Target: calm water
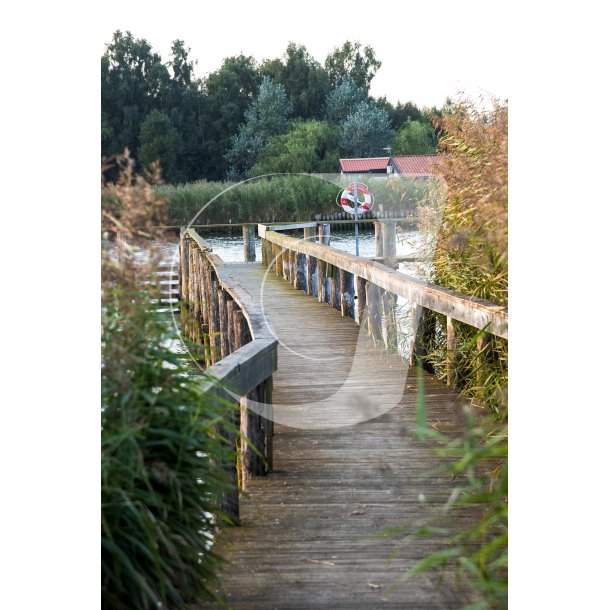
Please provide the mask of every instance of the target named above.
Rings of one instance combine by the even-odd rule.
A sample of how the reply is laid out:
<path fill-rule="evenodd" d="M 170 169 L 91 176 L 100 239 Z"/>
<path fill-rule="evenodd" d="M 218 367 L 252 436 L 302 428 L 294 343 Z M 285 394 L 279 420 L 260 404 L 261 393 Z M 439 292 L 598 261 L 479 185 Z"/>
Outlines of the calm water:
<path fill-rule="evenodd" d="M 206 236 L 204 231 L 203 236 L 206 243 L 212 248 L 214 253 L 221 257 L 226 263 L 235 263 L 244 262 L 243 241 L 242 236 Z M 399 234 L 397 241 L 397 255 L 400 256 L 416 254 L 423 244 L 418 230 Z M 355 255 L 356 251 L 354 233 L 332 233 L 330 245 L 333 247 L 351 254 Z M 360 256 L 371 257 L 375 255 L 375 244 L 374 233 L 368 232 L 359 235 L 359 250 Z M 422 263 L 400 263 L 398 270 L 424 279 L 427 273 L 428 266 Z M 177 262 L 177 244 L 159 244 L 159 248 L 168 253 L 166 257 L 170 261 L 174 256 Z M 261 241 L 258 237 L 255 244 L 256 256 L 257 261 L 262 262 Z"/>

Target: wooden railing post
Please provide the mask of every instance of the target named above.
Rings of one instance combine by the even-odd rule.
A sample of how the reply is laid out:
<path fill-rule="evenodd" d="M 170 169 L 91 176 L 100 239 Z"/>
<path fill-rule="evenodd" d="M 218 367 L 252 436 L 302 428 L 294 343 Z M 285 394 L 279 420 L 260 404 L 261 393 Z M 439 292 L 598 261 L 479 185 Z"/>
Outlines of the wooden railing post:
<path fill-rule="evenodd" d="M 307 291 L 306 263 L 306 256 L 300 253 L 296 253 L 296 267 L 295 280 L 294 287 L 299 290 Z"/>
<path fill-rule="evenodd" d="M 228 330 L 227 296 L 227 293 L 220 286 L 218 289 L 218 313 L 220 332 L 220 350 L 221 358 L 224 358 L 230 354 L 230 350 Z"/>
<path fill-rule="evenodd" d="M 326 279 L 325 275 L 326 263 L 318 259 L 317 263 L 318 279 L 318 300 L 321 304 L 327 300 Z M 320 224 L 318 227 L 318 240 L 321 245 L 330 245 L 330 224 Z"/>
<path fill-rule="evenodd" d="M 237 305 L 231 297 L 227 294 L 227 300 L 226 304 L 227 312 L 227 339 L 229 347 L 229 353 L 235 352 L 236 348 L 234 319 L 233 314 L 237 309 Z"/>
<path fill-rule="evenodd" d="M 184 234 L 184 228 L 181 228 L 179 245 L 180 257 L 180 271 L 179 275 L 181 300 L 188 301 L 188 241 Z"/>
<path fill-rule="evenodd" d="M 477 337 L 477 356 L 475 361 L 477 385 L 482 387 L 485 381 L 484 375 L 485 375 L 484 365 L 488 354 L 491 341 L 491 335 L 487 332 L 481 331 Z"/>
<path fill-rule="evenodd" d="M 350 273 L 340 268 L 340 307 L 342 316 L 346 316 L 354 318 L 354 276 Z"/>
<path fill-rule="evenodd" d="M 273 377 L 269 376 L 262 385 L 264 393 L 262 401 L 265 405 L 265 411 L 263 420 L 265 447 L 266 472 L 271 472 L 273 469 L 273 439 L 274 431 L 273 408 Z"/>
<path fill-rule="evenodd" d="M 367 281 L 366 284 L 366 302 L 368 306 L 368 321 L 367 323 L 369 336 L 376 342 L 382 339 L 381 324 L 381 302 L 380 295 L 381 289 L 372 283 Z"/>
<path fill-rule="evenodd" d="M 289 265 L 288 280 L 291 285 L 296 288 L 296 265 L 297 267 L 296 258 L 296 253 L 293 249 L 288 251 L 289 255 Z"/>
<path fill-rule="evenodd" d="M 419 322 L 415 335 L 410 361 L 412 365 L 420 366 L 429 372 L 434 373 L 433 367 L 427 358 L 428 346 L 435 334 L 435 319 L 432 311 L 424 307 L 417 305 L 415 313 L 414 320 Z"/>
<path fill-rule="evenodd" d="M 280 247 L 274 243 L 273 248 L 275 263 L 275 270 L 277 276 L 281 276 L 283 273 L 282 269 L 283 267 L 282 251 Z"/>
<path fill-rule="evenodd" d="M 455 360 L 456 356 L 455 349 L 456 351 L 456 337 L 454 320 L 449 316 L 447 316 L 446 321 L 447 325 L 446 330 L 446 343 L 447 361 L 446 365 L 447 369 L 447 384 L 453 386 L 456 382 Z"/>
<path fill-rule="evenodd" d="M 290 250 L 283 248 L 282 251 L 282 276 L 284 280 L 289 281 L 290 273 Z"/>
<path fill-rule="evenodd" d="M 243 237 L 244 259 L 247 262 L 253 262 L 256 260 L 255 249 L 255 229 L 254 225 L 245 225 L 242 227 Z"/>
<path fill-rule="evenodd" d="M 316 266 L 316 259 L 308 254 L 306 257 L 306 290 L 308 295 L 313 295 L 317 293 L 317 286 L 314 286 L 314 278 Z M 306 227 L 304 230 L 304 242 L 313 243 L 315 239 L 315 231 L 314 227 Z"/>
<path fill-rule="evenodd" d="M 205 305 L 207 306 L 208 318 L 208 328 L 210 348 L 210 359 L 213 364 L 221 358 L 221 350 L 220 327 L 218 296 L 218 283 L 213 270 L 207 259 L 204 259 L 205 279 L 205 284 L 207 297 Z"/>
<path fill-rule="evenodd" d="M 366 288 L 367 282 L 364 278 L 358 277 L 356 279 L 358 302 L 358 324 L 362 326 L 364 319 L 365 311 L 367 302 L 366 295 Z"/>
<path fill-rule="evenodd" d="M 223 494 L 220 503 L 221 510 L 231 521 L 236 526 L 240 525 L 239 496 L 239 487 L 238 474 L 236 466 L 236 456 L 237 436 L 235 431 L 239 425 L 239 412 L 236 407 L 229 414 L 227 418 L 230 429 L 226 430 L 220 425 L 217 426 L 217 430 L 226 443 L 232 457 L 228 460 L 222 463 L 223 469 L 226 473 L 228 486 L 226 490 Z M 209 398 L 213 400 L 213 394 Z"/>
<path fill-rule="evenodd" d="M 337 267 L 327 264 L 326 272 L 330 282 L 329 296 L 328 303 L 330 306 L 336 309 L 340 309 L 339 282 L 339 270 Z"/>

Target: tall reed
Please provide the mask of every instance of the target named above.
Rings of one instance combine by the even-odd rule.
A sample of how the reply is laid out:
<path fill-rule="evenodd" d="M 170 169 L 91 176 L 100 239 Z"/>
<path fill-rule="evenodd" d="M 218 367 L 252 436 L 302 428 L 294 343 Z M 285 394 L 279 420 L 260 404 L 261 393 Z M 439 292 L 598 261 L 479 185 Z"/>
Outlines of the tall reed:
<path fill-rule="evenodd" d="M 151 311 L 160 292 L 150 283 L 158 261 L 148 246 L 151 240 L 163 238 L 156 226 L 165 222 L 164 202 L 157 197 L 152 184 L 158 179 L 158 167 L 146 178 L 134 175 L 131 159 L 122 158 L 124 172 L 118 184 L 106 185 L 102 205 L 104 240 L 102 255 L 101 529 L 102 555 L 102 608 L 109 610 L 184 608 L 204 597 L 214 598 L 212 586 L 220 560 L 212 546 L 216 525 L 223 517 L 218 504 L 228 485 L 222 463 L 234 458 L 234 448 L 227 444 L 227 407 L 206 396 L 184 360 L 169 347 L 175 334 L 169 320 Z"/>
<path fill-rule="evenodd" d="M 452 382 L 471 402 L 465 407 L 463 434 L 450 438 L 426 423 L 426 404 L 421 383 L 418 392 L 418 438 L 432 442 L 443 459 L 443 467 L 455 477 L 455 485 L 436 522 L 427 523 L 407 536 L 407 540 L 423 536 L 442 537 L 442 546 L 406 573 L 406 577 L 442 566 L 451 566 L 480 592 L 481 597 L 470 609 L 507 608 L 508 532 L 508 342 L 455 322 L 456 344 Z M 492 99 L 491 108 L 483 113 L 473 101 L 463 100 L 443 112 L 436 125 L 444 134 L 439 143 L 441 186 L 445 199 L 440 227 L 430 220 L 439 216 L 422 214 L 421 230 L 431 235 L 438 230 L 438 238 L 429 242 L 434 248 L 432 282 L 468 295 L 484 298 L 502 305 L 508 305 L 508 108 L 505 102 Z M 434 314 L 427 317 L 418 337 L 424 352 L 418 363 L 446 379 L 448 373 L 446 317 Z M 451 518 L 465 512 L 471 516 L 465 523 Z M 422 366 L 415 369 L 421 379 Z"/>

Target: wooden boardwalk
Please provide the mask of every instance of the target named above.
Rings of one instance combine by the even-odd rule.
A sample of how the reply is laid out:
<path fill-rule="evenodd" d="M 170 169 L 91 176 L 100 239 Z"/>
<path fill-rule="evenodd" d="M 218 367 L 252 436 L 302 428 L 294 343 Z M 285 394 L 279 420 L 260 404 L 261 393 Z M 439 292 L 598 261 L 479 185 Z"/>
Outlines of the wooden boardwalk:
<path fill-rule="evenodd" d="M 404 526 L 411 532 L 446 499 L 451 486 L 445 474 L 429 472 L 439 462 L 429 447 L 411 436 L 415 423 L 415 376 L 412 371 L 405 377 L 406 367 L 399 357 L 374 348 L 353 320 L 295 289 L 273 273 L 265 277 L 262 301 L 266 315 L 280 342 L 277 372 L 273 375 L 275 427 L 273 473 L 251 480 L 240 501 L 242 527 L 225 528 L 217 542 L 217 550 L 231 562 L 221 573 L 220 596 L 235 610 L 341 609 L 356 610 L 360 608 L 443 609 L 462 608 L 469 600 L 465 591 L 459 589 L 448 575 L 443 581 L 427 573 L 400 583 L 399 576 L 434 548 L 434 541 L 419 539 L 400 545 L 400 536 L 379 536 L 384 529 Z M 447 431 L 460 425 L 458 397 L 443 383 L 424 373 L 424 386 L 429 419 Z M 229 271 L 256 299 L 260 298 L 265 269 L 261 264 L 233 264 Z"/>

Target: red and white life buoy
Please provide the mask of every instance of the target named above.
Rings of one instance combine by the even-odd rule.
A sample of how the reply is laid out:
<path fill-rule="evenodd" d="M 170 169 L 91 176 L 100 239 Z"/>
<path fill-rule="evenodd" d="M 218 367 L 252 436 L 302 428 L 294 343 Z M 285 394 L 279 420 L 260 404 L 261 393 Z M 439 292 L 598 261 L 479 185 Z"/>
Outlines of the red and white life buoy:
<path fill-rule="evenodd" d="M 358 213 L 359 215 L 371 210 L 374 203 L 374 198 L 368 189 L 365 184 L 357 183 L 358 201 Z M 346 187 L 337 195 L 337 203 L 346 213 L 355 214 L 355 204 L 353 192 L 354 188 L 353 184 Z"/>

